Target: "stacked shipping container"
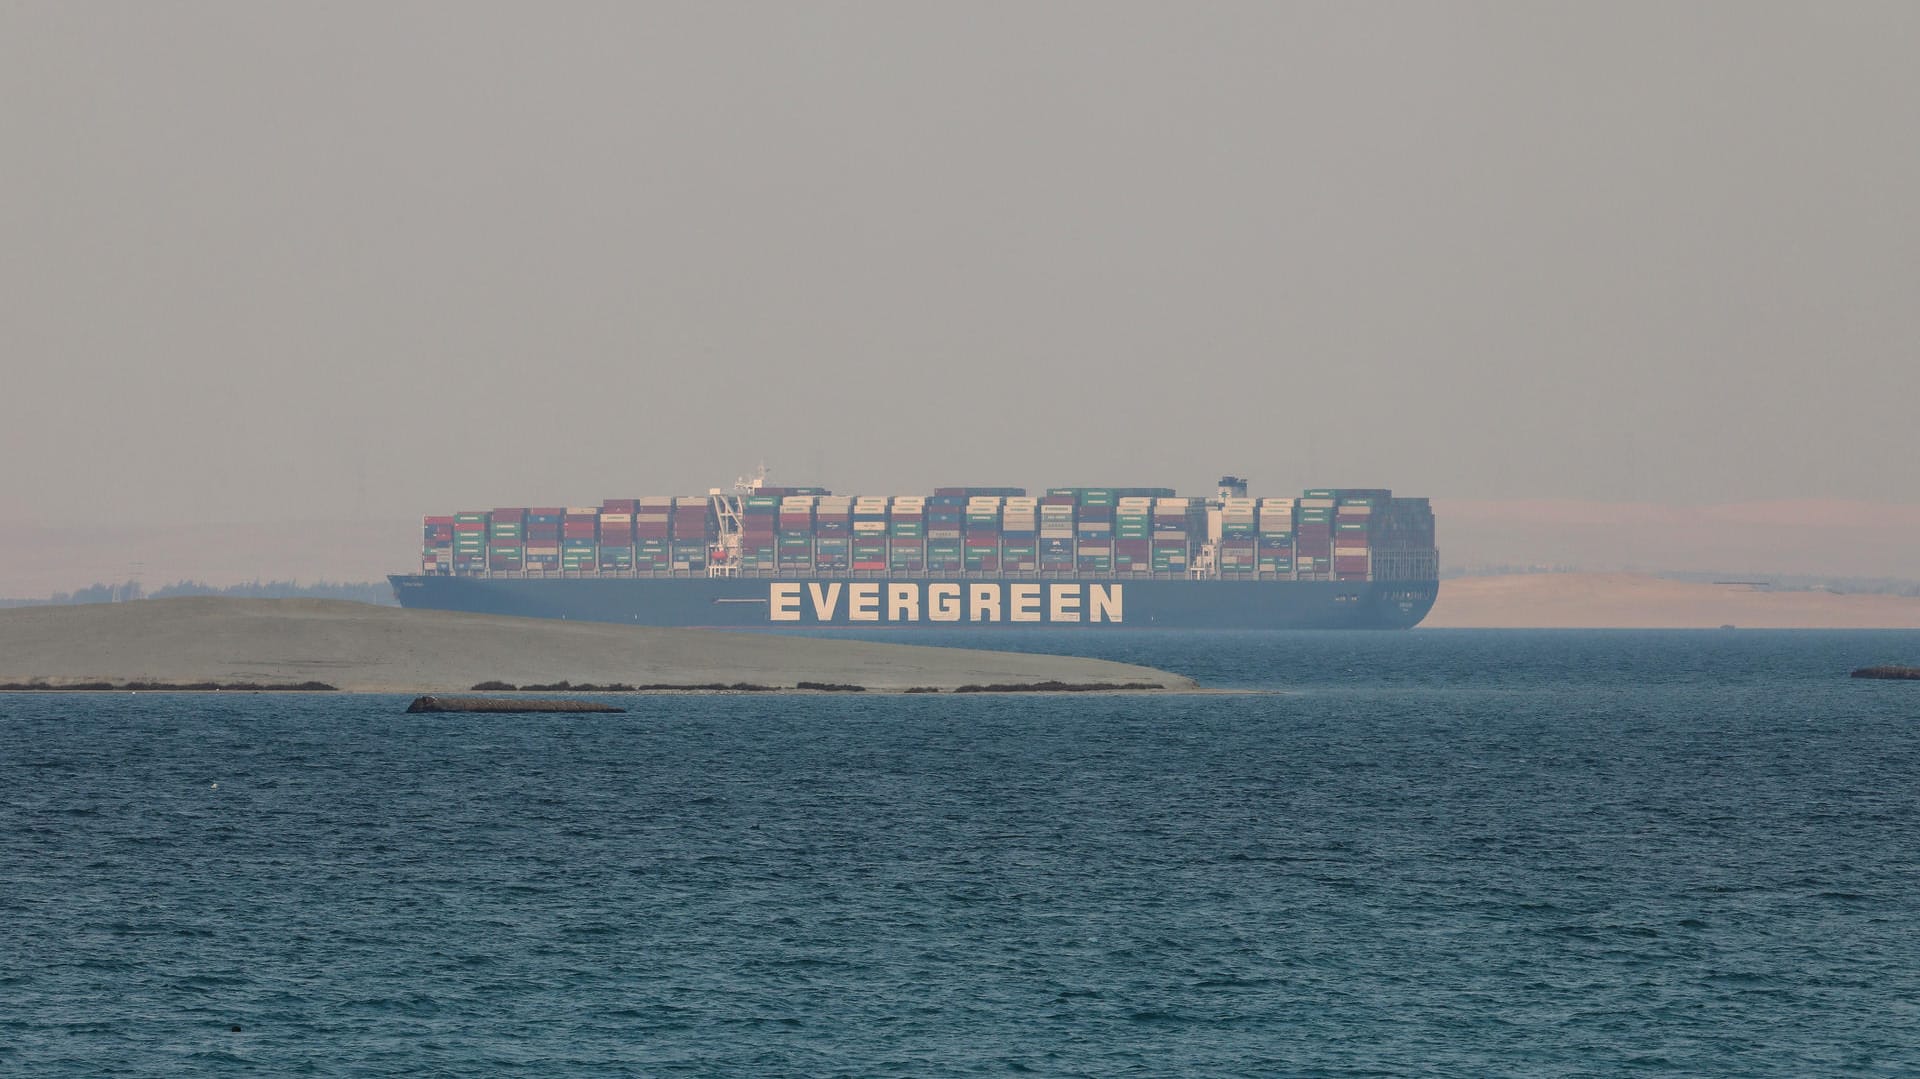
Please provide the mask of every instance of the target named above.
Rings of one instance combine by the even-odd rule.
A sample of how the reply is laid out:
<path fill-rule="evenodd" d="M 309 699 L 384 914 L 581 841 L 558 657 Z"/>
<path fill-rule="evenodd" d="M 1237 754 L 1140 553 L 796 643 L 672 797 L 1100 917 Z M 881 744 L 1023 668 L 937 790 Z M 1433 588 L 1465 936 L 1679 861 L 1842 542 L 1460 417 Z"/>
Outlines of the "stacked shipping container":
<path fill-rule="evenodd" d="M 1384 489 L 1309 489 L 1299 498 L 1188 499 L 1157 488 L 1053 488 L 1037 499 L 1018 488 L 940 488 L 932 496 L 834 496 L 818 488 L 764 488 L 740 499 L 740 571 L 760 576 L 903 575 L 1181 576 L 1211 543 L 1214 572 L 1224 579 L 1429 580 L 1436 574 L 1432 512 L 1426 499 L 1396 499 Z M 718 521 L 705 497 L 608 499 L 598 507 L 503 508 L 426 517 L 423 524 L 422 571 L 429 574 L 701 574 L 720 538 Z"/>
<path fill-rule="evenodd" d="M 927 541 L 925 529 L 925 498 L 920 496 L 896 496 L 891 502 L 889 537 L 890 554 L 889 569 L 893 573 L 915 574 L 925 571 L 927 555 Z"/>

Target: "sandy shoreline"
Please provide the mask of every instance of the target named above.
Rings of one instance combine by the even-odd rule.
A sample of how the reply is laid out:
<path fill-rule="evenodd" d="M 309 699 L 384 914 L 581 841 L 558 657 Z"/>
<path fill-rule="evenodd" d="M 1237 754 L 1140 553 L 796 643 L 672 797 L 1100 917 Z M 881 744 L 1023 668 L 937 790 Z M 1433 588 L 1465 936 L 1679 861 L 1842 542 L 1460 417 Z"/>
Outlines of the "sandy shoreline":
<path fill-rule="evenodd" d="M 1920 597 L 1799 591 L 1773 591 L 1744 585 L 1681 582 L 1636 573 L 1544 573 L 1441 580 L 1438 600 L 1421 628 L 1678 628 L 1863 629 L 1920 629 Z"/>
<path fill-rule="evenodd" d="M 1197 688 L 1191 679 L 1150 668 L 1093 659 L 763 634 L 742 634 L 409 610 L 335 601 L 263 600 L 194 597 L 107 605 L 23 608 L 0 611 L 0 683 L 325 683 L 347 693 L 461 693 L 482 682 L 694 685 L 748 683 L 794 692 L 798 682 L 853 684 L 874 692 L 929 688 L 947 692 L 969 684 L 1061 683 L 1154 683 L 1179 692 Z"/>

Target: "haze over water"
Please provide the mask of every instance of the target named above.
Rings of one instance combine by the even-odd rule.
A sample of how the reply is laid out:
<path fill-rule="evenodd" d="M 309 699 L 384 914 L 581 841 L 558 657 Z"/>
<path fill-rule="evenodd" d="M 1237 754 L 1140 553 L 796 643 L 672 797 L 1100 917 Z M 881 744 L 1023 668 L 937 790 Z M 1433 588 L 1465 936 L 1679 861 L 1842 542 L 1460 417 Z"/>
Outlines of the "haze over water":
<path fill-rule="evenodd" d="M 394 697 L 0 695 L 0 955 L 0 1070 L 51 1076 L 144 1073 L 727 1075 L 1909 1075 L 1920 1056 L 1920 967 L 1913 685 L 1849 681 L 1848 667 L 1920 655 L 1920 633 L 1001 634 L 999 645 L 1085 649 L 1263 693 L 1182 697 L 635 697 L 614 717 L 402 717 Z"/>
<path fill-rule="evenodd" d="M 759 5 L 253 4 L 196 1 L 144 6 L 14 2 L 0 13 L 0 356 L 1 596 L 37 596 L 107 580 L 371 579 L 411 563 L 421 513 L 704 491 L 767 459 L 782 477 L 851 493 L 914 493 L 953 483 L 1170 486 L 1202 494 L 1223 471 L 1250 476 L 1265 495 L 1311 486 L 1386 487 L 1439 500 L 1448 561 L 1916 577 L 1913 397 L 1920 391 L 1917 225 L 1920 8 L 1904 3 L 1257 5 Z"/>

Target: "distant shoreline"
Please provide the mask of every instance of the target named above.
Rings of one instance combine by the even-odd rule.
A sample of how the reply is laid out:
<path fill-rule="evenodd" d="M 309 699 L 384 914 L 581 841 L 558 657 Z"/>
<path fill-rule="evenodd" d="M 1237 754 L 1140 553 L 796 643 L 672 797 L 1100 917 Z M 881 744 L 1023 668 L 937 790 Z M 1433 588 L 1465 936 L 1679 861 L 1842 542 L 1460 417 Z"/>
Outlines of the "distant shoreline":
<path fill-rule="evenodd" d="M 1839 594 L 1821 591 L 1774 591 L 1740 582 L 1718 584 L 1672 580 L 1645 574 L 1609 573 L 1541 573 L 1442 579 L 1436 604 L 1419 628 L 1606 629 L 1908 629 L 1920 629 L 1920 597 L 1857 593 Z"/>

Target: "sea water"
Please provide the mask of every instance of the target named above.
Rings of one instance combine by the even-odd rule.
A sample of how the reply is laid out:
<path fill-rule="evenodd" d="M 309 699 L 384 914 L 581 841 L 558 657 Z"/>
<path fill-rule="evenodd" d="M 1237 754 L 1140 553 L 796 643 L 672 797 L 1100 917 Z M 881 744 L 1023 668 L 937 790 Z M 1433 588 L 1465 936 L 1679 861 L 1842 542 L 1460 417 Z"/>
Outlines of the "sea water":
<path fill-rule="evenodd" d="M 1852 666 L 1920 660 L 1917 633 L 1410 632 L 917 635 L 887 639 L 1079 652 L 1169 668 L 1238 693 L 1164 696 L 628 696 L 625 716 L 404 716 L 404 697 L 324 695 L 0 695 L 0 1073 L 57 1076 L 214 1074 L 407 1075 L 1920 1075 L 1920 684 L 1848 680 Z"/>

